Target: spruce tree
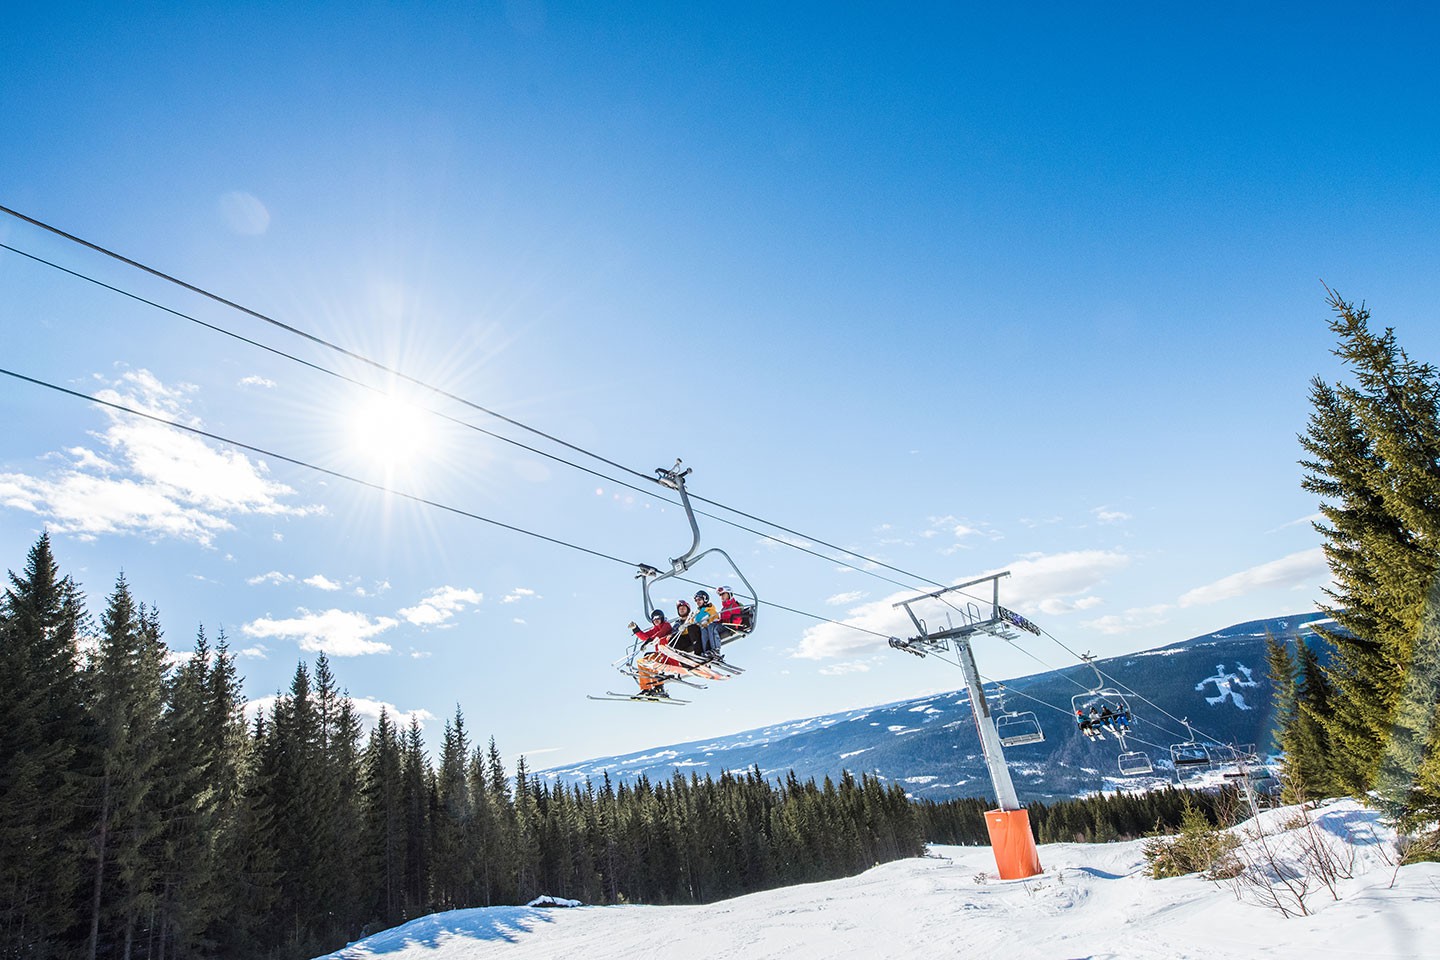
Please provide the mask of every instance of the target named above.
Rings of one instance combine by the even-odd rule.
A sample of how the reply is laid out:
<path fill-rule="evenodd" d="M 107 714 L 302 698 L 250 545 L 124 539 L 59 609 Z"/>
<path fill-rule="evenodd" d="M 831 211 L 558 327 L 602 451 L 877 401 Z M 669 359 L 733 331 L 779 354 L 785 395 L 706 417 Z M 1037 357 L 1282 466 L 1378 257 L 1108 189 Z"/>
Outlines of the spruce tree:
<path fill-rule="evenodd" d="M 405 856 L 405 840 L 402 795 L 402 756 L 397 730 L 383 707 L 376 726 L 371 733 L 364 756 L 363 783 L 365 825 L 363 845 L 367 859 L 366 874 L 371 884 L 371 914 L 391 926 L 402 918 Z"/>
<path fill-rule="evenodd" d="M 1324 632 L 1334 651 L 1327 673 L 1336 693 L 1324 722 L 1334 755 L 1333 774 L 1344 790 L 1357 793 L 1380 785 L 1391 801 L 1408 810 L 1424 800 L 1412 791 L 1424 786 L 1391 778 L 1377 784 L 1381 763 L 1389 754 L 1398 716 L 1404 726 L 1428 725 L 1418 756 L 1391 768 L 1413 774 L 1424 766 L 1433 747 L 1434 705 L 1407 700 L 1428 688 L 1410 675 L 1428 659 L 1427 615 L 1440 559 L 1440 380 L 1433 366 L 1412 361 L 1399 346 L 1393 330 L 1371 332 L 1369 312 L 1332 293 L 1329 302 L 1334 314 L 1330 327 L 1339 339 L 1335 352 L 1353 373 L 1355 382 L 1334 387 L 1317 377 L 1310 388 L 1313 411 L 1301 443 L 1306 452 L 1304 488 L 1320 496 L 1323 521 L 1317 523 L 1336 584 L 1325 607 L 1342 629 Z"/>
<path fill-rule="evenodd" d="M 468 767 L 470 749 L 462 712 L 458 703 L 453 718 L 445 723 L 437 784 L 439 804 L 433 826 L 434 848 L 434 892 L 436 903 L 442 910 L 470 905 L 477 854 L 471 847 L 475 837 L 475 822 Z"/>
<path fill-rule="evenodd" d="M 1303 640 L 1296 645 L 1297 671 L 1294 688 L 1294 715 L 1287 742 L 1285 798 L 1289 802 L 1333 796 L 1344 792 L 1344 785 L 1337 776 L 1331 746 L 1329 719 L 1332 715 L 1335 696 L 1326 672 L 1321 665 L 1317 654 Z"/>
<path fill-rule="evenodd" d="M 85 819 L 76 775 L 84 761 L 82 746 L 88 738 L 82 679 L 79 673 L 78 638 L 87 626 L 82 595 L 72 579 L 60 575 L 47 535 L 42 535 L 31 549 L 22 575 L 11 574 L 0 607 L 0 790 L 0 957 L 70 957 L 85 943 L 80 902 L 83 870 L 82 847 L 75 839 L 84 833 Z"/>
<path fill-rule="evenodd" d="M 88 956 L 95 958 L 105 943 L 111 951 L 129 956 L 138 926 L 157 903 L 158 855 L 152 844 L 161 832 L 163 821 L 163 790 L 158 792 L 159 734 L 167 653 L 155 613 L 136 606 L 123 575 L 117 581 L 102 620 L 101 642 L 92 667 L 97 766 L 89 847 L 91 863 Z"/>
<path fill-rule="evenodd" d="M 402 799 L 404 818 L 405 844 L 404 890 L 405 916 L 411 917 L 423 914 L 430 902 L 431 878 L 430 808 L 429 797 L 432 775 L 426 754 L 419 719 L 413 716 L 404 738 L 402 776 Z"/>

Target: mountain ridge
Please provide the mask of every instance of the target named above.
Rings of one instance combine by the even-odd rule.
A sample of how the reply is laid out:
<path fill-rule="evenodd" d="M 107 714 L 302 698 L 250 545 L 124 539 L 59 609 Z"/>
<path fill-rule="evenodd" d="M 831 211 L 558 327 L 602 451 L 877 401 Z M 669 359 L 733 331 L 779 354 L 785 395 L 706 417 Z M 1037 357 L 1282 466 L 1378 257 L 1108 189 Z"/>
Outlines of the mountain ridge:
<path fill-rule="evenodd" d="M 1083 665 L 1006 680 L 1004 711 L 1034 713 L 1045 734 L 1044 742 L 1007 748 L 1006 755 L 1021 800 L 1048 800 L 1173 780 L 1170 746 L 1192 739 L 1183 721 L 1191 720 L 1194 740 L 1217 745 L 1254 745 L 1267 750 L 1274 724 L 1273 692 L 1266 669 L 1265 640 L 1271 634 L 1291 647 L 1328 618 L 1321 612 L 1247 621 L 1195 637 L 1094 662 L 1108 689 L 1116 689 L 1130 704 L 1135 720 L 1126 750 L 1147 753 L 1154 766 L 1153 775 L 1122 777 L 1116 764 L 1120 749 L 1113 737 L 1093 743 L 1079 734 L 1069 709 L 1071 697 L 1095 686 L 1094 671 Z M 764 726 L 738 733 L 587 760 L 535 772 L 552 783 L 578 783 L 608 775 L 613 782 L 668 778 L 676 774 L 719 777 L 726 771 L 757 769 L 769 780 L 794 772 L 801 779 L 837 779 L 847 770 L 901 783 L 913 798 L 938 801 L 963 796 L 988 796 L 992 792 L 966 690 L 962 689 Z M 1000 684 L 990 682 L 983 688 L 996 716 L 1003 711 L 993 702 Z"/>

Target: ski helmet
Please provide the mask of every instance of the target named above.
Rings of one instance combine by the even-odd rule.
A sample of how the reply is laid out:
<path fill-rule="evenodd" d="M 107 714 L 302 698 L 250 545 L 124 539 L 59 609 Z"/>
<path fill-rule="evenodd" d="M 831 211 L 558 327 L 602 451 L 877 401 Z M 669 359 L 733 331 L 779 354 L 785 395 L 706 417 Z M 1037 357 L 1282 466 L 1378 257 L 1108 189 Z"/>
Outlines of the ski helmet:
<path fill-rule="evenodd" d="M 696 592 L 694 599 L 699 603 L 704 604 L 709 602 L 709 597 L 706 591 L 701 590 Z"/>
<path fill-rule="evenodd" d="M 659 619 L 665 619 L 665 616 L 662 610 L 656 609 L 651 611 L 650 617 L 652 620 Z"/>

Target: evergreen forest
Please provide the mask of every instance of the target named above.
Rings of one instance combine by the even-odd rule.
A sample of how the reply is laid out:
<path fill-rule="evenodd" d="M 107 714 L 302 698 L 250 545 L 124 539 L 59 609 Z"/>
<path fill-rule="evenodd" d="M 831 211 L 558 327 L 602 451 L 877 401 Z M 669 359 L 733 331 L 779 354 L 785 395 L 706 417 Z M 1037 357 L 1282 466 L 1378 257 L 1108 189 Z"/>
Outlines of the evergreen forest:
<path fill-rule="evenodd" d="M 445 725 L 438 759 L 429 757 L 418 720 L 400 728 L 384 712 L 368 735 L 324 658 L 298 666 L 288 691 L 247 724 L 239 676 L 224 638 L 195 637 L 194 652 L 173 667 L 155 610 L 135 601 L 123 576 L 117 581 L 98 623 L 91 623 L 79 585 L 59 572 L 48 537 L 40 537 L 20 574 L 11 573 L 0 614 L 0 958 L 311 957 L 408 919 L 445 909 L 526 902 L 540 895 L 598 903 L 702 903 L 771 887 L 838 877 L 924 851 L 921 817 L 902 790 L 871 777 L 767 782 L 757 770 L 719 778 L 551 786 L 529 774 L 523 758 L 509 772 L 494 741 L 474 743 L 459 708 Z"/>

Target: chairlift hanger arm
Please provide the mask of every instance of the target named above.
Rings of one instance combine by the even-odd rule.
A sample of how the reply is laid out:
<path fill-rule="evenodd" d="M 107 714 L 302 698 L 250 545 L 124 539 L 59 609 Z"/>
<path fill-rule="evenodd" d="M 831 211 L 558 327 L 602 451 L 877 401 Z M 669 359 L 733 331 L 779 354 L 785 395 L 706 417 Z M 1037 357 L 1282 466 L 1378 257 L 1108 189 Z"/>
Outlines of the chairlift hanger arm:
<path fill-rule="evenodd" d="M 680 557 L 671 559 L 672 575 L 684 572 L 693 561 L 701 539 L 697 521 L 685 485 L 685 477 L 692 472 L 690 467 L 680 471 L 682 461 L 677 458 L 674 468 L 655 468 L 656 482 L 679 492 L 682 506 L 686 513 L 688 522 L 692 532 L 692 544 Z"/>
<path fill-rule="evenodd" d="M 673 468 L 655 468 L 656 482 L 678 492 L 692 533 L 692 541 L 689 547 L 681 556 L 671 559 L 670 570 L 662 572 L 656 567 L 646 564 L 638 565 L 636 577 L 641 580 L 645 617 L 649 616 L 654 607 L 651 592 L 652 585 L 663 580 L 680 577 L 708 555 L 716 554 L 724 559 L 732 574 L 744 587 L 744 595 L 750 599 L 749 631 L 753 631 L 758 618 L 759 598 L 753 586 L 740 568 L 725 550 L 715 547 L 699 552 L 701 535 L 684 479 L 692 472 L 691 468 L 681 469 L 682 460 L 677 459 Z"/>

